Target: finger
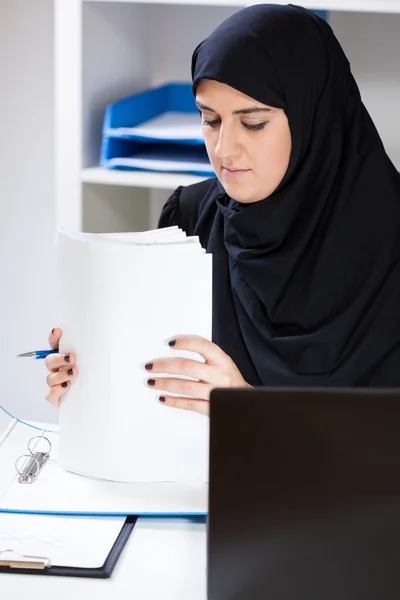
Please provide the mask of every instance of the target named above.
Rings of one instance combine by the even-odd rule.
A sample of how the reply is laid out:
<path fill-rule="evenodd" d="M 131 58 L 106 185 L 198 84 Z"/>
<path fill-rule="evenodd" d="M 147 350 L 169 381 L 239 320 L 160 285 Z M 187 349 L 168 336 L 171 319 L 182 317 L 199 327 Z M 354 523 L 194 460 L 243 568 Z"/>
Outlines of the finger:
<path fill-rule="evenodd" d="M 53 386 L 55 387 L 50 388 L 48 393 L 46 396 L 46 400 L 55 406 L 60 406 L 60 399 L 62 395 L 63 394 L 68 390 L 70 386 L 70 382 L 65 382 L 68 384 L 64 387 L 61 385 Z"/>
<path fill-rule="evenodd" d="M 204 415 L 209 415 L 209 401 L 187 398 L 179 398 L 167 396 L 160 396 L 159 401 L 163 404 L 170 407 L 186 410 L 198 413 Z"/>
<path fill-rule="evenodd" d="M 166 392 L 180 394 L 189 397 L 205 400 L 209 400 L 210 394 L 213 386 L 208 384 L 195 381 L 172 378 L 149 378 L 147 382 L 148 387 L 152 389 L 161 390 Z"/>
<path fill-rule="evenodd" d="M 53 387 L 61 384 L 65 382 L 69 382 L 73 379 L 78 375 L 78 370 L 76 366 L 67 369 L 59 370 L 48 375 L 46 379 L 47 383 L 49 387 Z"/>
<path fill-rule="evenodd" d="M 61 337 L 62 333 L 62 332 L 61 328 L 55 327 L 57 328 L 53 328 L 49 335 L 48 340 L 49 344 L 52 349 L 57 349 L 59 346 L 59 341 Z"/>
<path fill-rule="evenodd" d="M 56 354 L 48 355 L 45 359 L 45 364 L 48 370 L 52 372 L 58 371 L 61 368 L 74 366 L 76 359 L 75 355 L 72 353 L 67 353 L 65 354 Z"/>
<path fill-rule="evenodd" d="M 207 363 L 224 368 L 229 368 L 232 362 L 229 356 L 217 345 L 205 338 L 198 336 L 177 336 L 176 338 L 169 340 L 168 345 L 175 350 L 184 350 L 198 353 L 204 357 Z"/>
<path fill-rule="evenodd" d="M 227 385 L 226 377 L 219 367 L 209 365 L 199 361 L 185 358 L 178 357 L 176 358 L 166 358 L 158 359 L 145 365 L 146 371 L 152 374 L 155 373 L 165 373 L 177 375 L 185 375 L 204 382 L 222 387 Z"/>

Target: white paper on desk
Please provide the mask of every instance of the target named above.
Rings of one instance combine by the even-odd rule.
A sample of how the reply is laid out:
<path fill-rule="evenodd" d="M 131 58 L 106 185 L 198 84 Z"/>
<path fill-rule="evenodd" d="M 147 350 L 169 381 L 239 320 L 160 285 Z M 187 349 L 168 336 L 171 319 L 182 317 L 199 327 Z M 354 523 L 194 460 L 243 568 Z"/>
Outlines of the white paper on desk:
<path fill-rule="evenodd" d="M 0 548 L 8 549 L 12 551 L 0 554 L 2 559 L 20 559 L 20 555 L 28 555 L 49 558 L 51 565 L 67 567 L 90 568 L 99 568 L 103 565 L 123 526 L 125 517 L 100 517 L 33 515 L 4 513 L 0 514 Z"/>
<path fill-rule="evenodd" d="M 138 136 L 158 140 L 190 140 L 203 141 L 200 116 L 196 113 L 184 113 L 168 111 L 139 125 L 131 128 L 122 127 L 118 128 L 110 128 L 106 131 L 106 135 L 112 136 L 114 134 L 129 136 Z"/>
<path fill-rule="evenodd" d="M 164 341 L 178 334 L 191 334 L 211 338 L 211 257 L 197 244 L 141 245 L 125 243 L 91 234 L 73 234 L 60 230 L 58 238 L 58 262 L 62 336 L 60 350 L 75 352 L 80 375 L 65 396 L 60 409 L 60 464 L 70 471 L 92 477 L 125 482 L 158 482 L 190 480 L 199 484 L 208 479 L 208 419 L 200 415 L 163 406 L 158 400 L 160 393 L 148 388 L 145 382 L 150 376 L 142 366 L 156 357 L 181 355 L 168 347 Z"/>

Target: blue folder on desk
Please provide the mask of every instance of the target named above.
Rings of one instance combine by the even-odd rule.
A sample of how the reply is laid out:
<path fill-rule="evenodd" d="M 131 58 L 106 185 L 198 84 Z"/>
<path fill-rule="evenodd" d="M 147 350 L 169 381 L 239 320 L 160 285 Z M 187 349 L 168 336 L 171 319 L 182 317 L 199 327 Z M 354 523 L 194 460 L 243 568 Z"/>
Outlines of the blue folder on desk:
<path fill-rule="evenodd" d="M 121 483 L 80 476 L 62 469 L 57 462 L 58 432 L 33 427 L 0 410 L 0 512 L 78 515 L 122 516 L 126 515 L 147 516 L 204 516 L 207 512 L 208 486 L 197 486 L 182 482 L 142 483 Z M 50 457 L 33 483 L 29 484 L 19 483 L 15 465 L 16 459 L 20 456 L 26 454 L 29 442 L 33 436 L 47 437 L 51 444 Z"/>
<path fill-rule="evenodd" d="M 214 172 L 207 154 L 201 129 L 201 120 L 189 83 L 170 83 L 122 99 L 107 107 L 103 125 L 100 166 L 112 169 L 160 171 L 167 172 L 180 172 L 208 176 L 213 176 Z"/>

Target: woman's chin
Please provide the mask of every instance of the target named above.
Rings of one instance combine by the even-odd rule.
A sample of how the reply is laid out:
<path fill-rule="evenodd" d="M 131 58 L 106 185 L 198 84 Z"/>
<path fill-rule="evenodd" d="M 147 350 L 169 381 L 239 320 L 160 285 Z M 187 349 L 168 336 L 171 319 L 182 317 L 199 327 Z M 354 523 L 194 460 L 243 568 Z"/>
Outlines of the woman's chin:
<path fill-rule="evenodd" d="M 228 184 L 222 181 L 221 182 L 228 196 L 233 199 L 240 203 L 248 204 L 257 202 L 263 199 L 258 197 L 255 193 L 251 193 L 248 186 L 237 184 Z"/>

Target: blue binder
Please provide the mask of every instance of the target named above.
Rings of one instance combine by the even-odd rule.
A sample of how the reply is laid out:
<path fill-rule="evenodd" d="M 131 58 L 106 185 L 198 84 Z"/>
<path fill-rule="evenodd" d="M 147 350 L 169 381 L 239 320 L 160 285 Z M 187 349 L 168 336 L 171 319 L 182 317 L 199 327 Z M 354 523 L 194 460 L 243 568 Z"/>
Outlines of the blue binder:
<path fill-rule="evenodd" d="M 59 515 L 125 516 L 130 515 L 152 517 L 204 517 L 207 513 L 207 500 L 208 492 L 206 488 L 198 488 L 172 482 L 143 484 L 121 483 L 96 479 L 73 474 L 62 469 L 57 462 L 57 443 L 58 433 L 47 428 L 35 427 L 16 418 L 0 406 L 0 450 L 5 449 L 6 453 L 2 458 L 2 477 L 0 477 L 0 513 L 48 514 Z M 48 459 L 35 469 L 32 483 L 20 483 L 17 474 L 30 469 L 30 461 L 21 462 L 22 469 L 16 467 L 19 456 L 38 457 L 43 450 L 49 453 Z M 30 441 L 43 437 L 45 448 L 37 446 L 38 453 L 32 453 Z M 8 447 L 13 448 L 13 454 L 7 452 Z M 52 455 L 55 450 L 55 461 Z"/>

